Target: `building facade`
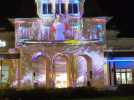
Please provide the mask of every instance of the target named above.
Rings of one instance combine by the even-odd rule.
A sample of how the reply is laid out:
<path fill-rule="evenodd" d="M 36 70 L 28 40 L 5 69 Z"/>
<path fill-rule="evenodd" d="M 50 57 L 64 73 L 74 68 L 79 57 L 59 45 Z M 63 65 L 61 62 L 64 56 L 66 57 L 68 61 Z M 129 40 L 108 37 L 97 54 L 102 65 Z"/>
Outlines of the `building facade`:
<path fill-rule="evenodd" d="M 10 31 L 2 30 L 0 30 L 0 88 L 9 87 L 13 80 L 18 80 L 18 78 L 15 72 L 18 70 L 19 66 L 19 60 L 20 56 L 19 52 L 16 52 L 18 51 L 14 49 L 15 47 L 15 43 L 14 32 Z"/>
<path fill-rule="evenodd" d="M 15 69 L 11 69 L 11 73 L 13 71 L 16 78 L 12 80 L 9 77 L 10 82 L 9 87 L 23 88 L 24 89 L 36 87 L 58 88 L 77 87 L 81 87 L 90 85 L 96 87 L 101 88 L 109 84 L 108 83 L 106 75 L 108 74 L 106 66 L 104 54 L 104 50 L 106 47 L 105 35 L 107 18 L 106 17 L 86 18 L 82 18 L 84 0 L 35 0 L 37 5 L 37 12 L 40 18 L 19 18 L 15 19 L 14 23 L 15 27 L 15 48 L 12 52 L 19 52 L 20 56 L 19 62 L 19 66 Z M 14 61 L 14 66 L 18 65 Z"/>
<path fill-rule="evenodd" d="M 132 38 L 117 38 L 118 32 L 116 31 L 108 31 L 107 34 L 107 50 L 105 52 L 105 56 L 107 59 L 107 66 L 108 74 L 109 86 L 127 85 L 129 85 L 134 84 L 134 73 L 133 68 L 134 60 L 133 56 L 134 58 L 134 49 L 133 51 L 134 43 L 133 45 L 134 39 Z"/>

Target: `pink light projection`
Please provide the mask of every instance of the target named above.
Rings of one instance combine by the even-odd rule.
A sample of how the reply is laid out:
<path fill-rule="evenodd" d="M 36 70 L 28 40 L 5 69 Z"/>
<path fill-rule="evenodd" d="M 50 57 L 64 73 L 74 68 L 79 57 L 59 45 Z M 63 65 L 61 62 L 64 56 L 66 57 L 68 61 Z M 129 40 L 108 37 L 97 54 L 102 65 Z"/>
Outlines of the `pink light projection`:
<path fill-rule="evenodd" d="M 44 53 L 41 51 L 39 51 L 32 56 L 32 61 L 36 61 L 38 57 L 43 56 L 44 56 Z"/>

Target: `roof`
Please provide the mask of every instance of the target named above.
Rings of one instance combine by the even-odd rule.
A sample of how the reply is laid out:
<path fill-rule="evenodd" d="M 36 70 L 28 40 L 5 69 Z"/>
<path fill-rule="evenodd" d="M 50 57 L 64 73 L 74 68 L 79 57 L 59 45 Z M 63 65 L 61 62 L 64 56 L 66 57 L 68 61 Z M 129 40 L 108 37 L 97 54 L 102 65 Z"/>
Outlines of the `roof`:
<path fill-rule="evenodd" d="M 12 23 L 7 19 L 0 19 L 0 31 L 14 31 L 14 27 Z"/>

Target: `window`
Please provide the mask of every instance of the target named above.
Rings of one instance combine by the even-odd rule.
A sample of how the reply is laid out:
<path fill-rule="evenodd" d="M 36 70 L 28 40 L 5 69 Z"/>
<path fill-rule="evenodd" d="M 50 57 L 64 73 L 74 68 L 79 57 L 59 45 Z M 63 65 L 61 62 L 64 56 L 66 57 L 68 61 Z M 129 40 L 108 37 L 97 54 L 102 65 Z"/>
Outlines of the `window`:
<path fill-rule="evenodd" d="M 48 13 L 51 14 L 52 12 L 52 5 L 50 4 L 48 4 Z"/>
<path fill-rule="evenodd" d="M 70 3 L 68 6 L 68 13 L 71 14 L 77 14 L 78 12 L 78 4 L 76 3 Z"/>
<path fill-rule="evenodd" d="M 116 76 L 117 84 L 121 84 L 121 82 L 120 73 L 116 73 Z"/>
<path fill-rule="evenodd" d="M 57 3 L 59 4 L 56 4 L 56 14 L 64 14 L 65 12 L 65 4 L 61 3 Z"/>
<path fill-rule="evenodd" d="M 52 14 L 52 5 L 50 3 L 46 4 L 48 3 L 44 3 L 43 6 L 43 14 Z"/>
<path fill-rule="evenodd" d="M 73 4 L 73 13 L 78 13 L 78 8 L 77 4 Z"/>
<path fill-rule="evenodd" d="M 65 4 L 62 3 L 61 6 L 61 13 L 65 13 Z"/>
<path fill-rule="evenodd" d="M 132 84 L 132 70 L 130 69 L 117 69 L 116 72 L 116 78 L 117 84 Z"/>
<path fill-rule="evenodd" d="M 127 82 L 128 84 L 132 84 L 132 73 L 128 72 L 130 73 L 127 73 L 127 79 L 128 77 Z"/>
<path fill-rule="evenodd" d="M 69 12 L 67 13 L 72 13 L 73 12 L 72 8 L 72 4 L 69 4 L 68 7 L 69 11 L 68 9 Z"/>
<path fill-rule="evenodd" d="M 43 4 L 43 14 L 47 14 L 47 4 Z"/>
<path fill-rule="evenodd" d="M 4 65 L 0 66 L 1 67 L 0 70 L 1 73 L 0 74 L 1 75 L 0 78 L 0 82 L 5 83 L 9 82 L 8 81 L 9 72 L 8 74 L 9 70 L 8 65 L 2 64 Z"/>

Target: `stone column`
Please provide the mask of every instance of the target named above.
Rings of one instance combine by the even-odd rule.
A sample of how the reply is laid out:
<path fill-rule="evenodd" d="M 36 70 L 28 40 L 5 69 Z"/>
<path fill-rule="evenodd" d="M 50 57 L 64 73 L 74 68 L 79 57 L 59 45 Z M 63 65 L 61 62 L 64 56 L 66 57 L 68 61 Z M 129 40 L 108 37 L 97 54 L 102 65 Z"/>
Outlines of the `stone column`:
<path fill-rule="evenodd" d="M 104 85 L 106 86 L 110 86 L 110 82 L 111 84 L 109 77 L 110 79 L 110 75 L 109 74 L 111 73 L 109 68 L 110 66 L 109 62 L 105 61 L 104 68 Z M 107 59 L 106 58 L 106 60 L 107 60 Z"/>
<path fill-rule="evenodd" d="M 76 55 L 72 55 L 72 76 L 73 80 L 72 78 L 73 83 L 73 87 L 76 87 L 77 74 L 78 69 L 77 66 L 77 56 Z"/>
<path fill-rule="evenodd" d="M 46 86 L 47 88 L 51 88 L 51 84 L 52 76 L 52 64 L 51 59 L 47 58 L 47 59 L 46 63 L 47 61 L 46 67 Z"/>

